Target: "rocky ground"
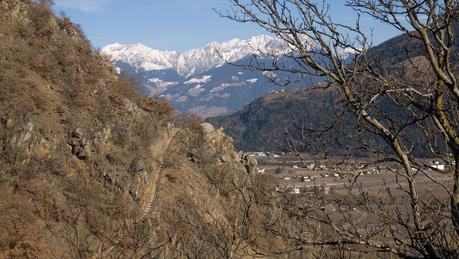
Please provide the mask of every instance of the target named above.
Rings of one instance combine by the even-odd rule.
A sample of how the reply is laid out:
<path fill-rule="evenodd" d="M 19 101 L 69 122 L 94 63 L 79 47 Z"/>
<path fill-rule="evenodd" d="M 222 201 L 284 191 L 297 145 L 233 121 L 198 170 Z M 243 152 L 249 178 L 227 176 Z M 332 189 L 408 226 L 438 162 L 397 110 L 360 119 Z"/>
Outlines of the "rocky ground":
<path fill-rule="evenodd" d="M 256 199 L 255 184 L 250 174 L 254 166 L 254 161 L 234 150 L 232 140 L 210 124 L 203 124 L 197 119 L 176 119 L 169 105 L 161 100 L 137 95 L 134 84 L 125 79 L 117 77 L 110 63 L 92 49 L 81 30 L 66 17 L 56 18 L 51 11 L 27 0 L 2 0 L 0 4 L 0 194 L 0 258 L 87 258 L 91 257 L 138 258 L 160 257 L 165 258 L 231 257 L 254 254 L 254 247 L 270 250 L 273 246 L 269 236 L 262 234 L 261 224 L 254 224 L 267 219 L 261 212 L 263 207 Z"/>

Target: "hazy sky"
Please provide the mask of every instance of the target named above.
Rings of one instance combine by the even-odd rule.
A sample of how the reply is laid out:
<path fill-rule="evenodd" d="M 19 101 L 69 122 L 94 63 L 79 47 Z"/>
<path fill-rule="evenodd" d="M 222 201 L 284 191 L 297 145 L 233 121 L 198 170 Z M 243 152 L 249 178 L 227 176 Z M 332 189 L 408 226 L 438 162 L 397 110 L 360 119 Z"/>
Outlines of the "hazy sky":
<path fill-rule="evenodd" d="M 255 35 L 266 33 L 253 24 L 241 24 L 219 17 L 217 13 L 212 10 L 213 8 L 224 11 L 230 8 L 228 0 L 55 0 L 56 4 L 55 8 L 56 12 L 63 11 L 75 22 L 81 25 L 94 46 L 99 47 L 116 42 L 126 44 L 141 43 L 156 49 L 184 51 L 194 48 L 201 47 L 212 41 L 226 41 L 234 38 L 247 39 Z M 344 0 L 332 0 L 331 16 L 341 22 L 351 22 L 355 19 L 355 15 L 352 11 L 344 7 Z M 365 28 L 374 28 L 374 38 L 377 43 L 394 36 L 396 32 L 369 19 L 364 19 Z"/>

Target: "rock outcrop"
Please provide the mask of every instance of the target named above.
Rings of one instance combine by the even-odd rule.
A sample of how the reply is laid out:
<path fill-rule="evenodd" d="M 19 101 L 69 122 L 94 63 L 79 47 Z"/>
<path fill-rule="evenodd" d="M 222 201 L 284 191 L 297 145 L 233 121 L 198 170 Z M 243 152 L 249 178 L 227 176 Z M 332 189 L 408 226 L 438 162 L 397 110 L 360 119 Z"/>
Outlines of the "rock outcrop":
<path fill-rule="evenodd" d="M 246 204 L 245 198 L 253 196 L 253 184 L 248 172 L 253 170 L 255 163 L 234 149 L 232 139 L 207 124 L 184 127 L 173 126 L 171 106 L 161 100 L 140 96 L 135 91 L 135 85 L 122 78 L 118 78 L 105 58 L 94 52 L 80 30 L 65 17 L 57 18 L 49 10 L 27 0 L 2 0 L 0 5 L 0 191 L 2 198 L 0 205 L 0 258 L 35 258 L 110 257 L 121 257 L 202 258 L 230 257 L 250 251 L 255 244 L 256 227 L 249 224 L 248 216 L 262 218 L 257 212 L 257 203 Z"/>

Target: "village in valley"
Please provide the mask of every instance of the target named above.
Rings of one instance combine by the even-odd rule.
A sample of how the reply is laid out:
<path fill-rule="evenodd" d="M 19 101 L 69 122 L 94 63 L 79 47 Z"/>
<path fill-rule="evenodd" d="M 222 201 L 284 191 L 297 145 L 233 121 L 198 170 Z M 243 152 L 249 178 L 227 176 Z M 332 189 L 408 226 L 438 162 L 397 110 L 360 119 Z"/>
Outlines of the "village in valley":
<path fill-rule="evenodd" d="M 385 186 L 400 187 L 404 185 L 396 176 L 393 170 L 396 170 L 396 166 L 386 163 L 372 163 L 372 160 L 367 158 L 359 158 L 347 159 L 336 157 L 328 159 L 318 159 L 306 154 L 297 155 L 296 154 L 267 152 L 252 152 L 248 154 L 257 160 L 256 174 L 271 176 L 276 182 L 275 192 L 294 195 L 312 196 L 323 195 L 327 196 L 336 195 L 346 195 L 357 182 L 359 187 L 375 190 L 375 188 L 382 188 L 381 183 L 385 181 Z M 434 173 L 440 179 L 444 180 L 444 173 L 450 166 L 454 166 L 454 160 L 450 163 L 433 159 L 426 159 L 424 162 L 426 166 L 422 171 L 427 170 Z M 419 169 L 413 167 L 413 172 L 419 171 L 419 181 L 428 183 L 428 179 L 423 175 Z"/>

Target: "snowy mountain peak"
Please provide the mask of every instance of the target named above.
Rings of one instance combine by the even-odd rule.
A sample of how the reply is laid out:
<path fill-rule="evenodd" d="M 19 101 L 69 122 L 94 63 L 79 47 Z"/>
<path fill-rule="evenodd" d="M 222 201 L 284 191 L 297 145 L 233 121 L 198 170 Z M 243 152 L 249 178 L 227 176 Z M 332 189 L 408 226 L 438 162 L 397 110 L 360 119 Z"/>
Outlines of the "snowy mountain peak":
<path fill-rule="evenodd" d="M 137 71 L 142 71 L 160 70 L 173 68 L 176 66 L 176 62 L 180 54 L 176 52 L 172 51 L 161 51 L 150 48 L 142 44 L 125 45 L 117 43 L 103 47 L 101 51 L 103 53 L 113 60 L 117 62 L 122 62 L 130 65 Z"/>
<path fill-rule="evenodd" d="M 299 66 L 298 62 L 293 58 L 292 47 L 279 38 L 266 35 L 258 35 L 245 40 L 239 39 L 234 39 L 224 42 L 211 42 L 202 47 L 180 53 L 173 51 L 164 51 L 153 49 L 141 44 L 125 45 L 117 43 L 104 47 L 101 51 L 113 61 L 116 62 L 117 70 L 136 77 L 139 83 L 139 91 L 147 95 L 152 95 L 167 99 L 173 104 L 177 111 L 197 114 L 204 117 L 210 117 L 230 113 L 238 110 L 260 96 L 279 90 L 279 86 L 271 80 L 273 79 L 279 83 L 292 82 L 286 88 L 293 88 L 304 87 L 322 81 L 323 77 L 312 77 L 305 79 L 300 74 L 297 78 L 290 73 L 281 73 L 265 72 L 257 70 L 247 70 L 239 66 L 234 66 L 226 63 L 250 64 L 252 56 L 256 56 L 257 61 L 269 63 L 277 57 L 281 66 L 294 68 Z M 308 49 L 314 49 L 314 45 L 305 36 L 304 43 Z"/>
<path fill-rule="evenodd" d="M 173 69 L 180 75 L 186 77 L 205 72 L 213 68 L 219 67 L 227 62 L 234 62 L 252 54 L 272 53 L 280 53 L 287 48 L 283 40 L 266 35 L 259 35 L 247 40 L 234 39 L 223 43 L 212 42 L 201 48 L 193 49 L 181 54 L 174 51 L 162 51 L 150 48 L 141 44 L 125 45 L 118 43 L 112 44 L 105 47 L 101 51 L 111 59 L 116 62 L 128 64 L 137 71 L 154 71 L 168 69 Z"/>

